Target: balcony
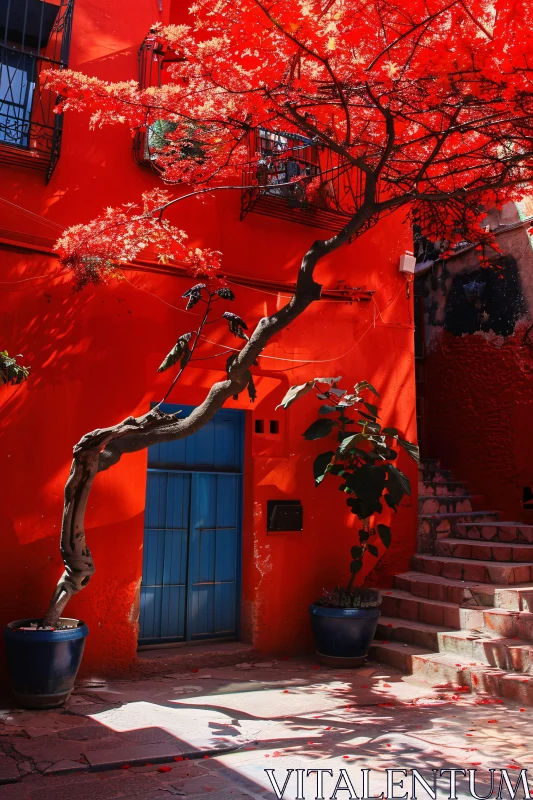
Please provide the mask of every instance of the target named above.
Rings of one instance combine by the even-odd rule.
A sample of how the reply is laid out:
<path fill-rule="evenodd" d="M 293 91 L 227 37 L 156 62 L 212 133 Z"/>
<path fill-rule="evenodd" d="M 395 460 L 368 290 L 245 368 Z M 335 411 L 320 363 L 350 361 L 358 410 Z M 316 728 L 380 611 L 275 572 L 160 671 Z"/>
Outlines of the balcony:
<path fill-rule="evenodd" d="M 249 135 L 249 163 L 242 173 L 241 220 L 250 212 L 337 232 L 342 229 L 361 205 L 364 199 L 365 176 L 362 171 L 343 161 L 340 157 L 305 137 L 258 128 Z M 305 191 L 305 184 L 296 179 L 305 176 L 318 179 L 312 192 Z"/>
<path fill-rule="evenodd" d="M 57 163 L 61 145 L 62 115 L 54 114 L 57 95 L 42 87 L 39 77 L 42 69 L 61 69 L 67 67 L 74 0 L 58 0 L 52 3 L 41 0 L 0 0 L 0 163 L 15 166 L 27 167 L 44 172 L 47 183 Z"/>

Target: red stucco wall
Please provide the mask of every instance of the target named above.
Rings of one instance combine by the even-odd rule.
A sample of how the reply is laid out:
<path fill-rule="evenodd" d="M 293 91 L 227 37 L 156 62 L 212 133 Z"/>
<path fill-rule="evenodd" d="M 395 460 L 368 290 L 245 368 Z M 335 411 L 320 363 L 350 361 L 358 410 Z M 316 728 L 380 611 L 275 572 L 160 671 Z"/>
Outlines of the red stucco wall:
<path fill-rule="evenodd" d="M 243 549 L 242 636 L 265 652 L 295 652 L 310 647 L 307 607 L 323 587 L 346 579 L 355 518 L 347 512 L 334 480 L 314 490 L 311 465 L 322 444 L 305 442 L 300 436 L 317 412 L 310 396 L 285 413 L 274 410 L 289 385 L 320 375 L 343 375 L 349 383 L 369 379 L 383 395 L 383 419 L 415 440 L 412 303 L 398 269 L 398 258 L 410 245 L 402 215 L 391 216 L 319 267 L 316 278 L 331 289 L 341 281 L 375 290 L 375 300 L 353 304 L 322 300 L 278 337 L 254 374 L 259 398 L 252 408 L 246 397 L 228 406 L 247 410 Z M 32 367 L 31 379 L 19 388 L 0 389 L 0 465 L 2 501 L 0 505 L 0 625 L 12 619 L 42 614 L 61 569 L 58 546 L 63 486 L 68 473 L 73 444 L 87 431 L 148 410 L 151 401 L 160 399 L 169 379 L 155 371 L 179 333 L 191 329 L 180 297 L 190 282 L 180 277 L 126 270 L 126 280 L 74 294 L 53 257 L 5 244 L 0 251 L 3 322 L 1 347 L 24 355 L 24 363 Z M 71 602 L 69 614 L 85 619 L 91 630 L 83 666 L 86 674 L 121 672 L 135 658 L 146 477 L 146 451 L 129 456 L 96 480 L 87 511 L 87 536 L 98 569 L 88 588 Z M 4 167 L 1 196 L 41 216 L 41 221 L 0 202 L 0 227 L 14 240 L 18 231 L 46 238 L 57 234 L 45 221 L 65 226 L 89 219 L 103 207 L 137 198 L 157 177 L 133 164 L 129 132 L 118 128 L 90 131 L 85 117 L 67 115 L 61 160 L 47 188 L 40 174 Z M 188 231 L 191 241 L 222 250 L 227 272 L 276 281 L 293 282 L 302 252 L 323 232 L 251 214 L 239 223 L 239 192 L 233 196 L 182 205 L 172 219 Z M 130 79 L 136 76 L 136 52 L 150 24 L 156 17 L 156 8 L 118 0 L 112 3 L 76 0 L 71 65 L 107 79 Z M 416 500 L 406 500 L 393 521 L 394 543 L 380 570 L 380 582 L 388 584 L 393 573 L 406 568 L 415 546 Z M 266 500 L 282 496 L 303 501 L 305 522 L 303 533 L 266 535 Z M 194 404 L 202 400 L 211 383 L 220 377 L 221 362 L 213 360 L 208 368 L 192 367 L 169 401 Z M 250 324 L 279 307 L 283 296 L 235 285 L 235 308 Z M 280 421 L 280 437 L 260 437 L 253 433 L 252 417 Z M 416 465 L 402 455 L 398 464 L 416 484 Z"/>
<path fill-rule="evenodd" d="M 505 519 L 533 523 L 533 512 L 522 509 L 522 488 L 533 484 L 533 350 L 522 342 L 527 325 L 521 324 L 514 335 L 504 340 L 486 333 L 459 337 L 443 332 L 435 349 L 426 360 L 426 391 L 429 413 L 428 425 L 430 446 L 429 452 L 442 460 L 443 466 L 453 468 L 456 479 L 467 480 L 471 493 L 484 495 L 486 499 L 484 508 L 501 510 Z"/>

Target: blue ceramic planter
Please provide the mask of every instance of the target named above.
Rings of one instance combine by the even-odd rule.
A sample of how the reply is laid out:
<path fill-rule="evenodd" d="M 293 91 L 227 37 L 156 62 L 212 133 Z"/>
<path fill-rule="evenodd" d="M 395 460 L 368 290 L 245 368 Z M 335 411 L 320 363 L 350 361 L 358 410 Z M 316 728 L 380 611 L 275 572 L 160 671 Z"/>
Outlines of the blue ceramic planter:
<path fill-rule="evenodd" d="M 53 708 L 62 705 L 71 694 L 78 669 L 81 662 L 86 637 L 89 631 L 85 624 L 76 620 L 62 620 L 63 623 L 74 626 L 61 630 L 21 630 L 40 620 L 34 619 L 24 619 L 9 623 L 4 630 L 7 660 L 11 679 L 13 694 L 18 705 L 25 708 Z"/>
<path fill-rule="evenodd" d="M 341 609 L 310 605 L 311 623 L 318 655 L 330 659 L 341 659 L 350 661 L 354 667 L 364 662 L 375 634 L 380 613 L 379 608 L 359 609 Z"/>

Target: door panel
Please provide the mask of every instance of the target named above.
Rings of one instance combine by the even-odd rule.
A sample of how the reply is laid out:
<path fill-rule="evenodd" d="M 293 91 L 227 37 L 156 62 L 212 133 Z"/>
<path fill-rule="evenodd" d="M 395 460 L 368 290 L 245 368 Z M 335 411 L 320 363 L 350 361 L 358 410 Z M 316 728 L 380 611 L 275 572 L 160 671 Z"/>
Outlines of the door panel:
<path fill-rule="evenodd" d="M 149 466 L 145 520 L 145 534 L 141 591 L 140 644 L 220 638 L 236 638 L 238 631 L 238 613 L 240 593 L 240 542 L 242 493 L 243 413 L 223 409 L 199 432 L 181 441 L 164 443 L 149 448 Z M 162 410 L 187 416 L 192 407 L 164 406 Z"/>
<path fill-rule="evenodd" d="M 196 472 L 192 479 L 191 524 L 188 591 L 189 599 L 188 635 L 191 639 L 236 636 L 236 591 L 238 580 L 239 549 L 237 533 L 240 521 L 240 476 L 215 474 L 205 475 Z"/>
<path fill-rule="evenodd" d="M 149 472 L 148 477 L 143 560 L 143 574 L 141 592 L 140 640 L 174 638 L 185 638 L 187 562 L 191 478 L 188 474 L 175 474 L 168 472 Z"/>

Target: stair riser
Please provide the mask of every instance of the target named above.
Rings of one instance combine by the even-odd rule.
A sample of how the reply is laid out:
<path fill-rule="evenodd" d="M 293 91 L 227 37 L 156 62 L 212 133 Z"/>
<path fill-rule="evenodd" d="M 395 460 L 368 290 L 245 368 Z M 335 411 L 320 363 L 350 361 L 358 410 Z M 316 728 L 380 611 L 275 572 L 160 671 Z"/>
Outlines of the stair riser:
<path fill-rule="evenodd" d="M 412 672 L 413 656 L 407 652 L 389 650 L 384 646 L 374 642 L 371 647 L 369 653 L 369 659 L 387 664 L 405 673 L 409 674 Z"/>
<path fill-rule="evenodd" d="M 452 470 L 446 470 L 435 467 L 419 467 L 418 472 L 419 480 L 424 481 L 433 481 L 437 482 L 444 481 L 453 481 Z"/>
<path fill-rule="evenodd" d="M 468 639 L 456 637 L 452 634 L 442 633 L 438 635 L 438 652 L 457 656 L 458 661 L 465 664 L 471 661 L 480 662 L 506 671 L 525 672 L 529 671 L 532 663 L 532 652 L 530 648 L 522 646 L 513 647 L 496 641 L 492 642 L 474 637 Z"/>
<path fill-rule="evenodd" d="M 437 652 L 439 644 L 438 640 L 438 636 L 436 632 L 410 627 L 402 626 L 401 621 L 393 627 L 389 627 L 384 623 L 378 622 L 375 638 L 378 642 L 381 640 L 401 642 L 423 648 L 430 652 Z"/>
<path fill-rule="evenodd" d="M 533 611 L 533 590 L 507 589 L 494 590 L 488 584 L 484 591 L 484 585 L 475 586 L 475 589 L 466 588 L 450 585 L 444 582 L 440 583 L 424 581 L 423 576 L 416 580 L 405 579 L 401 576 L 396 576 L 394 580 L 394 588 L 404 591 L 411 592 L 414 596 L 438 601 L 456 603 L 461 605 L 482 606 L 487 606 L 514 611 Z"/>
<path fill-rule="evenodd" d="M 528 583 L 532 580 L 530 567 L 525 565 L 502 566 L 495 562 L 493 566 L 485 566 L 474 561 L 463 560 L 450 558 L 449 560 L 438 562 L 425 559 L 423 555 L 417 555 L 412 558 L 412 569 L 422 573 L 457 580 L 462 580 L 489 584 L 512 585 L 524 583 Z"/>
<path fill-rule="evenodd" d="M 500 527 L 496 525 L 480 525 L 472 524 L 466 525 L 455 525 L 453 528 L 453 536 L 464 540 L 494 542 L 502 543 L 506 544 L 510 543 L 523 544 L 533 544 L 533 526 L 520 526 L 505 528 Z"/>
<path fill-rule="evenodd" d="M 449 496 L 445 497 L 418 497 L 418 506 L 419 514 L 424 515 L 469 512 L 473 510 L 472 498 L 461 496 Z"/>
<path fill-rule="evenodd" d="M 457 606 L 450 607 L 430 602 L 420 598 L 398 598 L 384 595 L 382 598 L 381 611 L 384 616 L 427 623 L 457 629 L 468 629 L 483 626 L 483 612 L 477 609 L 469 608 L 461 608 Z"/>
<path fill-rule="evenodd" d="M 464 484 L 451 481 L 419 481 L 418 488 L 419 497 L 448 496 L 452 495 L 464 496 L 469 494 Z"/>
<path fill-rule="evenodd" d="M 470 669 L 467 665 L 461 665 L 465 668 L 455 668 L 429 661 L 423 656 L 412 656 L 412 675 L 436 685 L 450 683 L 470 687 L 474 693 L 481 693 L 513 700 L 529 706 L 533 706 L 533 678 L 528 680 L 512 673 L 507 674 L 495 673 L 477 668 Z"/>
<path fill-rule="evenodd" d="M 460 637 L 450 633 L 431 631 L 404 626 L 400 623 L 391 628 L 382 623 L 378 623 L 376 638 L 382 640 L 400 642 L 426 649 L 430 652 L 452 655 L 457 658 L 457 662 L 463 664 L 474 661 L 479 662 L 508 671 L 527 672 L 531 669 L 533 654 L 533 644 L 531 649 L 523 646 L 512 647 L 495 641 L 489 642 L 473 635 L 468 638 Z"/>
<path fill-rule="evenodd" d="M 492 606 L 494 603 L 494 592 L 484 592 L 482 587 L 475 590 L 436 582 L 424 581 L 423 576 L 416 580 L 411 580 L 396 576 L 394 580 L 394 588 L 404 591 L 411 592 L 414 596 L 441 602 L 455 603 L 459 605 L 482 606 Z"/>
<path fill-rule="evenodd" d="M 471 515 L 467 512 L 458 517 L 444 516 L 440 516 L 436 518 L 420 519 L 418 524 L 417 543 L 417 553 L 430 553 L 434 552 L 435 542 L 440 538 L 448 538 L 456 535 L 457 526 L 462 523 L 477 522 L 493 522 L 497 520 L 498 516 L 496 512 L 492 513 L 480 514 L 475 512 Z"/>
<path fill-rule="evenodd" d="M 471 543 L 463 540 L 459 542 L 453 542 L 438 540 L 435 543 L 435 555 L 440 556 L 447 556 L 455 558 L 468 559 L 487 561 L 521 563 L 533 561 L 533 548 L 529 545 L 514 545 L 483 543 Z"/>
<path fill-rule="evenodd" d="M 533 614 L 523 612 L 511 613 L 496 609 L 483 612 L 484 625 L 487 630 L 507 638 L 515 638 L 528 641 L 533 643 Z"/>

